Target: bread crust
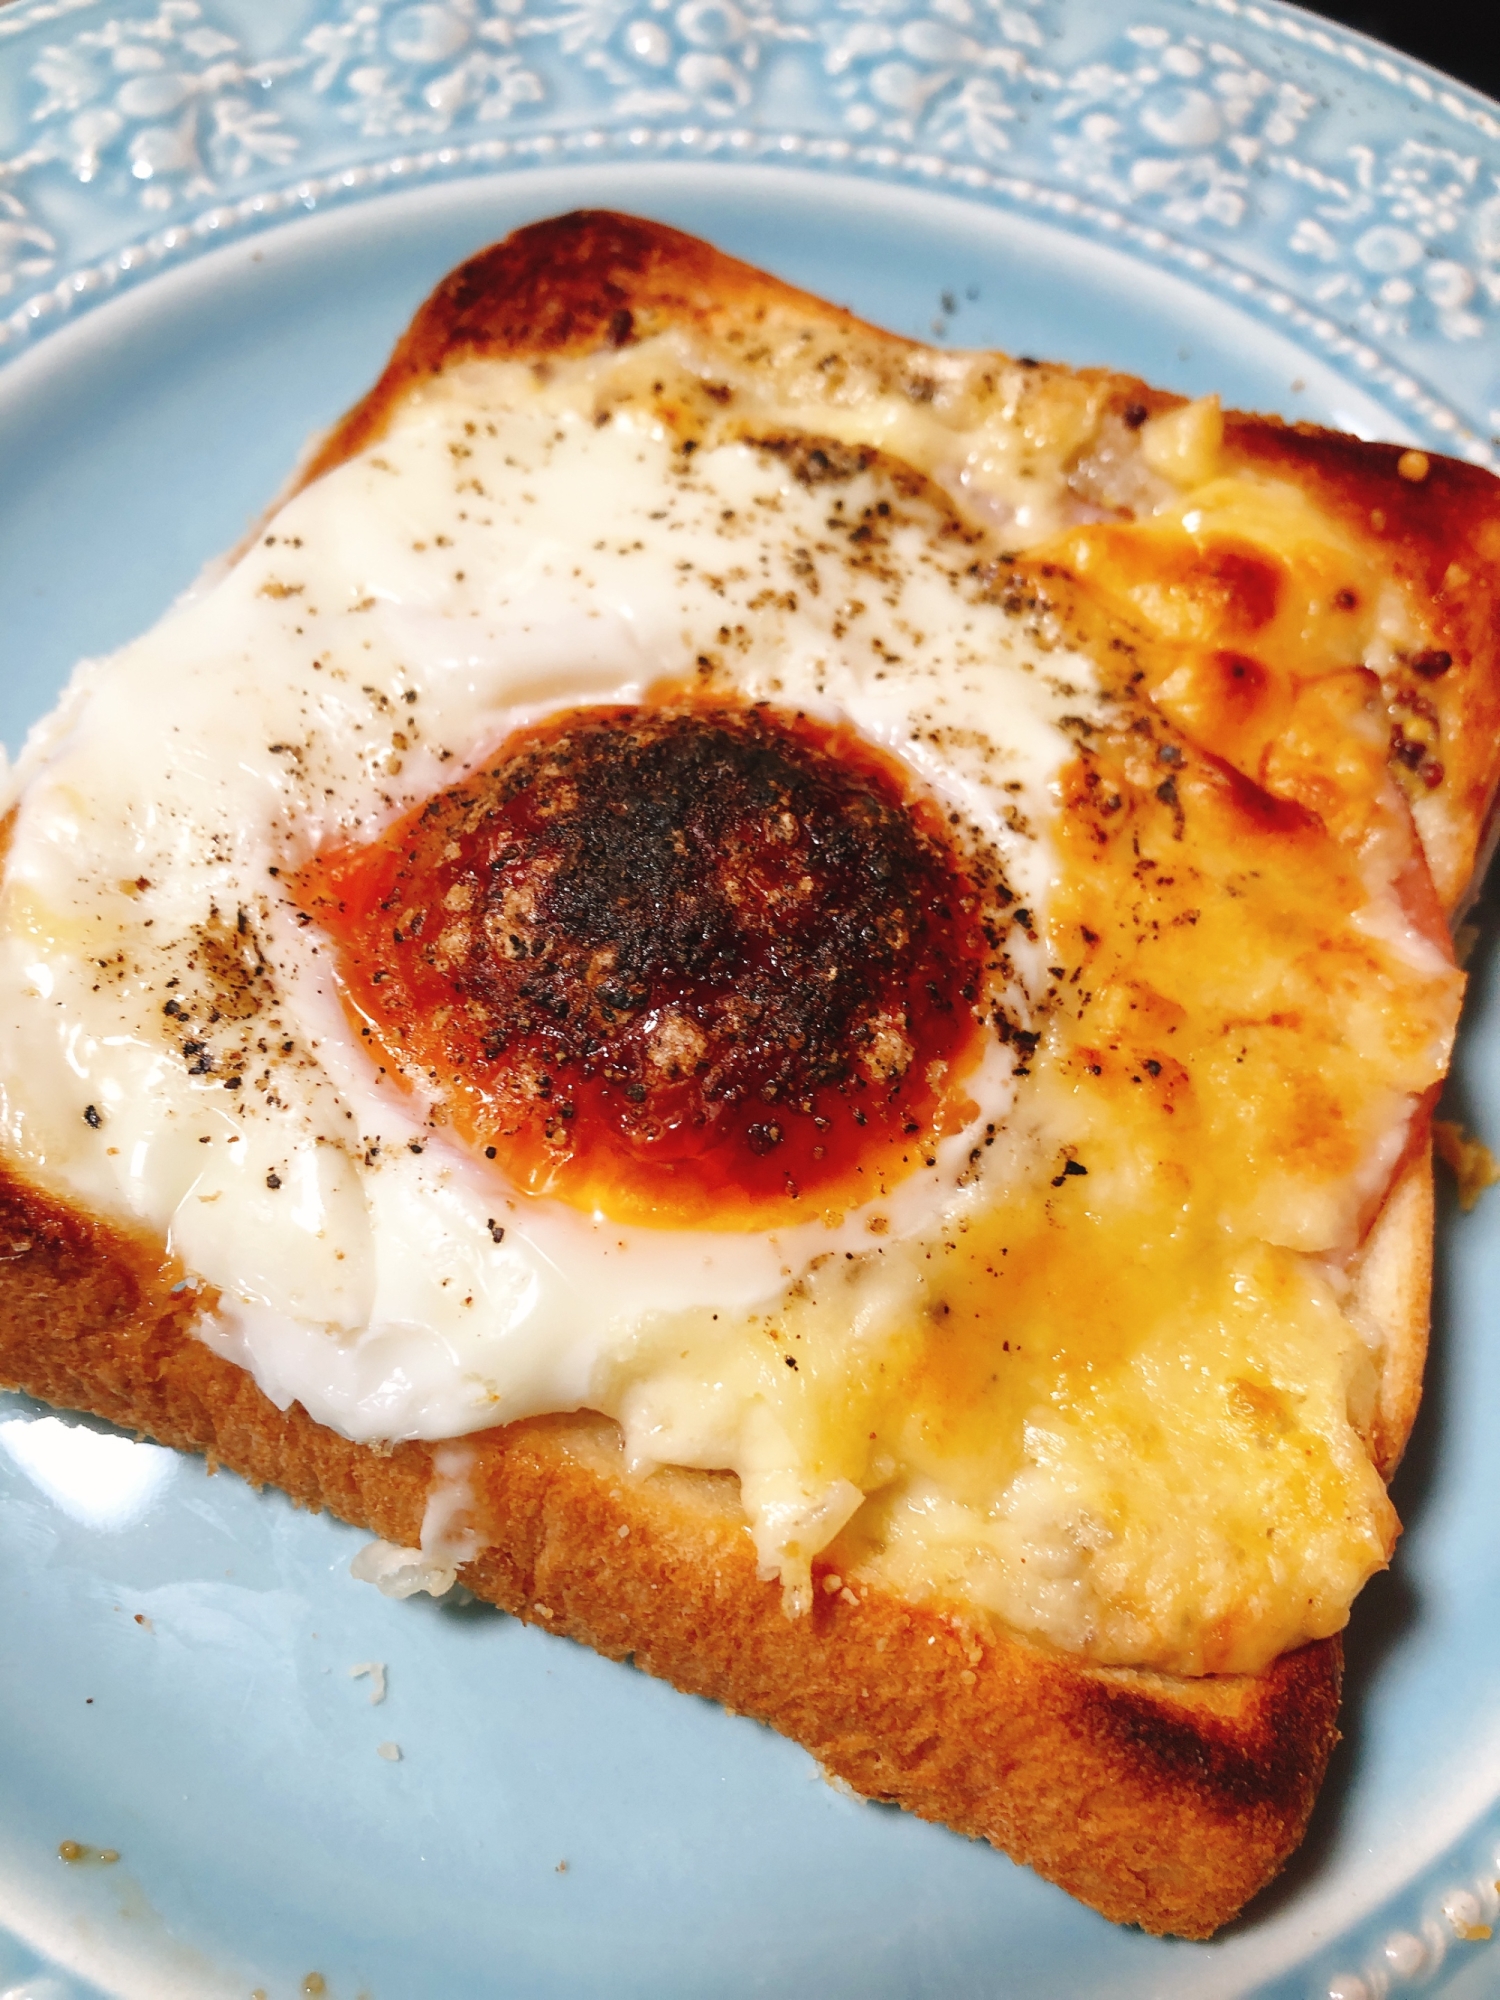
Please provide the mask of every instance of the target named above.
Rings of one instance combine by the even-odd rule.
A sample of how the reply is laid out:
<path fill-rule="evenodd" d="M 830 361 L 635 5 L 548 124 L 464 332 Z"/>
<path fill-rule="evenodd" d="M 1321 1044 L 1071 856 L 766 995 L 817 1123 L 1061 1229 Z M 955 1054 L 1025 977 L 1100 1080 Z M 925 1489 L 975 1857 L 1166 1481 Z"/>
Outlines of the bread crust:
<path fill-rule="evenodd" d="M 1428 1339 L 1433 1267 L 1435 1210 L 1431 1139 L 1426 1135 L 1391 1187 L 1381 1211 L 1352 1263 L 1350 1307 L 1355 1316 L 1376 1338 L 1379 1378 L 1370 1442 L 1373 1460 L 1387 1485 L 1394 1476 L 1410 1438 L 1420 1405 Z"/>
<path fill-rule="evenodd" d="M 505 1609 L 775 1725 L 856 1790 L 993 1842 L 1113 1919 L 1194 1938 L 1210 1935 L 1275 1874 L 1301 1837 L 1334 1742 L 1342 1652 L 1337 1637 L 1301 1648 L 1255 1676 L 1182 1677 L 1085 1665 L 1015 1638 L 992 1619 L 954 1606 L 911 1604 L 858 1582 L 847 1595 L 815 1589 L 812 1614 L 789 1621 L 777 1586 L 762 1581 L 732 1476 L 674 1471 L 628 1478 L 613 1425 L 586 1413 L 520 1422 L 473 1439 L 481 1555 L 461 1571 L 466 1586 Z M 351 1443 L 293 1407 L 283 1412 L 193 1334 L 191 1296 L 170 1294 L 161 1250 L 77 1212 L 0 1164 L 0 1381 L 207 1458 L 402 1545 L 416 1544 L 433 1473 L 433 1447 L 411 1442 L 383 1451 Z M 377 440 L 404 398 L 440 371 L 474 357 L 555 362 L 687 327 L 712 347 L 816 331 L 840 339 L 878 379 L 917 399 L 916 347 L 672 231 L 616 216 L 582 214 L 523 231 L 456 270 L 418 313 L 377 385 L 315 450 L 297 482 L 303 485 Z M 1494 593 L 1443 591 L 1450 566 L 1500 544 L 1500 505 L 1486 476 L 1436 460 L 1422 491 L 1394 471 L 1399 450 L 1236 416 L 1225 431 L 1230 456 L 1303 482 L 1360 535 L 1376 537 L 1453 660 L 1432 688 L 1445 738 L 1483 732 L 1473 748 L 1449 747 L 1435 872 L 1446 908 L 1457 902 L 1483 833 L 1496 783 L 1500 690 Z M 1399 1459 L 1419 1403 L 1431 1265 L 1431 1165 L 1425 1138 L 1411 1151 L 1350 1272 L 1353 1306 L 1377 1353 L 1381 1383 L 1370 1443 L 1386 1477 Z M 1126 376 L 1041 368 L 1037 382 L 1087 382 L 1126 429 L 1181 402 Z"/>

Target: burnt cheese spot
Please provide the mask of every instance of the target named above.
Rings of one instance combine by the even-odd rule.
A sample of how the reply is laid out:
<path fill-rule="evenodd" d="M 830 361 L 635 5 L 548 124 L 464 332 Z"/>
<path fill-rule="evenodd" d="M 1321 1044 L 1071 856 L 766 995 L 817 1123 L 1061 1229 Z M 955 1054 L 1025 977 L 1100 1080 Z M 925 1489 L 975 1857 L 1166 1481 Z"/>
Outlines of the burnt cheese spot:
<path fill-rule="evenodd" d="M 350 1007 L 404 1075 L 440 1092 L 446 1117 L 522 1186 L 626 1219 L 749 1227 L 861 1203 L 918 1166 L 961 1106 L 960 1082 L 978 1050 L 977 1006 L 986 960 L 977 900 L 937 811 L 911 794 L 896 765 L 846 730 L 758 706 L 667 706 L 576 709 L 511 737 L 482 771 L 420 807 L 371 846 L 323 858 L 302 876 L 298 896 L 335 940 Z"/>

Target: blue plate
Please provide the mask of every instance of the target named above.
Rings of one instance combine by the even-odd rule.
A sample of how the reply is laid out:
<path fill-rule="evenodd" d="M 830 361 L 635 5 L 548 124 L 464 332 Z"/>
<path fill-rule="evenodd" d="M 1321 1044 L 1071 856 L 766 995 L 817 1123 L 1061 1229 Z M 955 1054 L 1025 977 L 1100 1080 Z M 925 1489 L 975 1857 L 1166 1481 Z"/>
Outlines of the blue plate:
<path fill-rule="evenodd" d="M 306 437 L 363 389 L 424 290 L 458 258 L 517 224 L 579 203 L 610 203 L 681 225 L 907 333 L 1133 369 L 1162 384 L 1491 460 L 1500 423 L 1500 110 L 1453 84 L 1269 0 L 440 0 L 17 0 L 0 15 L 0 732 L 14 747 L 77 657 L 131 637 L 264 506 Z M 1409 1529 L 1394 1568 L 1355 1607 L 1344 1740 L 1305 1848 L 1284 1881 L 1212 1945 L 1165 1943 L 1115 1929 L 991 1851 L 829 1790 L 806 1754 L 762 1729 L 480 1608 L 388 1602 L 347 1576 L 360 1536 L 146 1445 L 0 1398 L 0 2000 L 329 1994 L 335 2000 L 468 2000 L 468 1996 L 1019 1996 L 1039 2000 L 1496 1993 L 1500 1955 L 1476 1934 L 1495 1917 L 1500 1866 L 1500 1327 L 1500 1194 L 1467 1217 L 1445 1211 L 1429 1397 L 1396 1493 Z M 1493 905 L 1485 907 L 1452 1105 L 1467 1124 L 1500 1137 L 1500 1008 Z"/>

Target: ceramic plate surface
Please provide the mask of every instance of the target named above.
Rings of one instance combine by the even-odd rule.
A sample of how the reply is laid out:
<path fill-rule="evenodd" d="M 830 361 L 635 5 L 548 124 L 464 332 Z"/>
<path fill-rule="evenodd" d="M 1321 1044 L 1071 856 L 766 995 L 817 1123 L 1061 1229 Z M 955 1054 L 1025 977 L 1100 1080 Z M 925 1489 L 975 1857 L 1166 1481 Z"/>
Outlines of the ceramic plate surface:
<path fill-rule="evenodd" d="M 14 749 L 78 658 L 134 636 L 274 494 L 304 439 L 360 393 L 425 290 L 458 258 L 523 221 L 601 201 L 681 225 L 903 332 L 1132 369 L 1167 386 L 1492 460 L 1500 414 L 1500 109 L 1291 8 L 1217 0 L 151 0 L 17 0 L 0 10 L 0 733 Z M 1284 1881 L 1210 1946 L 1120 1932 L 988 1849 L 829 1790 L 807 1755 L 767 1731 L 484 1609 L 386 1601 L 347 1574 L 361 1536 L 152 1447 L 0 1397 L 0 2000 L 292 2000 L 469 2000 L 469 1996 L 816 1996 L 1164 2000 L 1500 1992 L 1500 1946 L 1485 1943 L 1500 1863 L 1500 1193 L 1467 1216 L 1444 1210 L 1429 1399 L 1395 1493 L 1408 1528 L 1394 1567 L 1355 1606 L 1343 1741 L 1305 1848 Z M 1500 1138 L 1500 901 L 1484 908 L 1452 1114 Z M 385 1702 L 352 1668 L 384 1664 Z"/>

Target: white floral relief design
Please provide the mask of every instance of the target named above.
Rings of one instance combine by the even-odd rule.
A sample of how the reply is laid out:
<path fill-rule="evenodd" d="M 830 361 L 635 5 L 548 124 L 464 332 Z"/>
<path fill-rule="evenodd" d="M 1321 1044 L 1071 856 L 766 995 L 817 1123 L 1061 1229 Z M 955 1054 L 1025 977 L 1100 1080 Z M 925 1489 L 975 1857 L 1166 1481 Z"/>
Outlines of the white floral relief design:
<path fill-rule="evenodd" d="M 1018 93 L 1055 91 L 1059 79 L 1034 63 L 1047 37 L 1034 0 L 854 0 L 839 0 L 824 33 L 824 64 L 850 129 L 895 139 L 931 141 L 946 152 L 965 151 L 986 161 L 1013 150 Z"/>
<path fill-rule="evenodd" d="M 627 119 L 697 114 L 723 120 L 744 112 L 752 102 L 769 53 L 777 47 L 810 43 L 811 31 L 802 23 L 784 18 L 773 6 L 729 0 L 565 0 L 560 9 L 535 17 L 535 31 L 555 35 L 560 53 L 573 58 L 613 92 L 612 114 Z"/>
<path fill-rule="evenodd" d="M 4 169 L 0 167 L 0 298 L 4 298 L 23 283 L 44 276 L 54 266 L 57 243 L 53 236 L 34 222 L 21 202 L 3 186 Z"/>
<path fill-rule="evenodd" d="M 337 91 L 345 98 L 337 114 L 370 138 L 444 133 L 462 116 L 483 122 L 509 119 L 521 108 L 540 104 L 546 95 L 542 79 L 517 51 L 517 39 L 530 25 L 524 20 L 524 0 L 443 0 L 409 5 L 409 0 L 346 0 L 335 19 L 317 25 L 306 36 L 302 47 L 313 62 L 312 89 L 321 94 Z"/>
<path fill-rule="evenodd" d="M 1303 169 L 1296 175 L 1321 197 L 1291 231 L 1290 249 L 1330 268 L 1313 286 L 1313 296 L 1378 338 L 1436 332 L 1452 341 L 1476 340 L 1491 324 L 1487 309 L 1500 304 L 1500 173 L 1484 170 L 1480 155 L 1408 138 L 1387 151 L 1357 144 L 1349 150 L 1348 172 L 1340 176 Z"/>
<path fill-rule="evenodd" d="M 1245 221 L 1252 207 L 1251 171 L 1273 163 L 1295 141 L 1317 102 L 1307 90 L 1268 74 L 1227 43 L 1171 34 L 1166 28 L 1142 25 L 1126 29 L 1119 58 L 1089 63 L 1068 75 L 1054 113 L 1053 150 L 1061 173 L 1116 202 L 1148 202 L 1167 222 L 1193 227 L 1206 223 L 1233 229 Z"/>
<path fill-rule="evenodd" d="M 42 48 L 29 71 L 41 94 L 31 114 L 33 142 L 10 171 L 61 165 L 81 182 L 92 183 L 109 173 L 137 187 L 142 205 L 163 210 L 179 198 L 213 193 L 222 181 L 290 162 L 299 144 L 275 111 L 257 104 L 265 89 L 295 66 L 294 58 L 248 63 L 236 38 L 208 22 L 197 0 L 163 0 L 153 13 L 113 19 Z"/>
<path fill-rule="evenodd" d="M 541 58 L 550 47 L 554 67 L 586 74 L 610 92 L 609 115 L 630 119 L 698 113 L 726 119 L 749 106 L 766 49 L 776 44 L 808 41 L 810 30 L 764 7 L 727 0 L 570 0 L 529 12 L 521 0 L 345 0 L 336 19 L 313 28 L 303 43 L 315 64 L 311 87 L 320 93 L 338 90 L 347 97 L 338 114 L 370 137 L 447 132 L 460 123 L 502 120 L 544 104 L 550 95 L 541 73 Z"/>

